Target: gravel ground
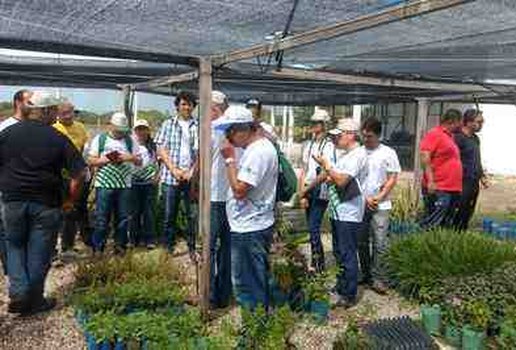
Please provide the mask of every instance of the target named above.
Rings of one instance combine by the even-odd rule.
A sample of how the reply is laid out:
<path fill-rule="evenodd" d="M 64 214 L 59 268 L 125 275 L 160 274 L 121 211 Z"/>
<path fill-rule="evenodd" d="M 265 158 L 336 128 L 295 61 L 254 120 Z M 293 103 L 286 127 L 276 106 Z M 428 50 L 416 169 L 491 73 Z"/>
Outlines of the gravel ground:
<path fill-rule="evenodd" d="M 34 317 L 26 318 L 17 317 L 7 313 L 6 306 L 8 301 L 5 291 L 5 279 L 1 275 L 0 283 L 3 287 L 0 293 L 0 349 L 5 350 L 69 350 L 85 349 L 84 339 L 74 320 L 73 310 L 65 305 L 66 296 L 69 295 L 73 281 L 74 263 L 62 266 L 54 266 L 51 271 L 47 280 L 47 293 L 57 297 L 59 302 L 57 309 L 51 312 Z M 292 337 L 292 342 L 300 349 L 331 349 L 333 340 L 337 334 L 344 330 L 351 315 L 362 321 L 372 320 L 380 317 L 392 317 L 403 315 L 417 316 L 417 309 L 401 299 L 394 293 L 386 296 L 381 296 L 369 290 L 360 289 L 360 303 L 351 310 L 335 309 L 331 311 L 328 324 L 324 326 L 318 326 L 305 319 L 299 323 Z M 178 248 L 181 253 L 177 254 L 177 261 L 191 278 L 191 291 L 195 294 L 195 265 L 191 263 L 186 252 L 186 246 L 180 244 Z M 236 320 L 240 319 L 239 310 L 235 307 L 226 311 Z M 325 245 L 329 243 L 326 236 Z"/>

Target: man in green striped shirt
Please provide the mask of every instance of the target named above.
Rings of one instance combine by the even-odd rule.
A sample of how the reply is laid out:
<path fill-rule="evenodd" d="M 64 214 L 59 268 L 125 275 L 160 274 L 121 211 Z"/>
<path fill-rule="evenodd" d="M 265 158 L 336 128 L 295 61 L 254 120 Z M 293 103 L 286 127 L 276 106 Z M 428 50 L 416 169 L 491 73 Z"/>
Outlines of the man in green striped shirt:
<path fill-rule="evenodd" d="M 131 210 L 131 187 L 133 166 L 141 162 L 135 142 L 130 136 L 127 117 L 122 113 L 116 112 L 111 118 L 109 132 L 99 134 L 94 138 L 90 147 L 89 156 L 90 165 L 96 168 L 95 185 L 96 193 L 95 231 L 92 238 L 93 251 L 103 251 L 107 238 L 110 218 L 114 213 L 115 239 L 115 253 L 121 253 L 125 251 L 128 239 L 128 227 Z"/>

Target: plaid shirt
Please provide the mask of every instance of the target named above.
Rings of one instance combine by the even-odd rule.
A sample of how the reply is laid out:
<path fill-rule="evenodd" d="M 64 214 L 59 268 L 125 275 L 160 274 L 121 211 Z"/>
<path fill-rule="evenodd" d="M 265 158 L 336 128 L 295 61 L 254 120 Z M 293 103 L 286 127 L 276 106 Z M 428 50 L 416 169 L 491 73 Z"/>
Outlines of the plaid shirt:
<path fill-rule="evenodd" d="M 179 123 L 177 115 L 164 121 L 155 137 L 155 142 L 158 147 L 166 149 L 169 153 L 170 160 L 174 164 L 179 164 L 180 153 L 181 147 L 190 147 L 190 153 L 192 156 L 192 162 L 191 167 L 197 161 L 198 147 L 199 143 L 198 134 L 198 122 L 194 118 L 190 119 L 189 129 L 190 135 L 190 145 L 182 145 L 182 129 Z M 162 166 L 160 177 L 162 183 L 169 185 L 177 185 L 178 183 L 166 166 Z"/>

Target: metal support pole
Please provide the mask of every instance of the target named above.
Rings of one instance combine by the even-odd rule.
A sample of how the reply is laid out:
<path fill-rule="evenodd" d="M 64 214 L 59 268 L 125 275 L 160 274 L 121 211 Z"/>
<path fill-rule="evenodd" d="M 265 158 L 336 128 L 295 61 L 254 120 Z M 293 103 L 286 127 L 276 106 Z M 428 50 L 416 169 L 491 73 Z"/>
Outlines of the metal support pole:
<path fill-rule="evenodd" d="M 426 132 L 428 119 L 429 108 L 430 104 L 429 100 L 425 98 L 417 99 L 418 110 L 416 120 L 416 128 L 414 156 L 414 186 L 418 193 L 419 193 L 421 182 L 421 176 L 422 174 L 421 169 L 420 144 L 424 134 Z"/>
<path fill-rule="evenodd" d="M 199 153 L 200 175 L 199 210 L 199 230 L 198 235 L 203 239 L 202 252 L 202 263 L 200 280 L 201 298 L 201 309 L 203 317 L 206 321 L 209 310 L 210 276 L 210 207 L 211 161 L 211 130 L 210 109 L 212 89 L 212 64 L 210 58 L 201 58 L 199 65 L 199 90 L 201 119 L 200 122 L 200 136 Z"/>

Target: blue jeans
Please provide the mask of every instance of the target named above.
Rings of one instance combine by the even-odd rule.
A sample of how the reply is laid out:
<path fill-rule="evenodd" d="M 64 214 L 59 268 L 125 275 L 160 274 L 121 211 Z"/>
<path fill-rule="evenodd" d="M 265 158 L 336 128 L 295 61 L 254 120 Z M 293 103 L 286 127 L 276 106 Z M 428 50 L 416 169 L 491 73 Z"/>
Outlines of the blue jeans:
<path fill-rule="evenodd" d="M 142 244 L 147 245 L 153 243 L 154 237 L 154 224 L 155 192 L 155 186 L 152 184 L 133 184 L 131 191 L 132 191 L 132 196 L 133 208 L 131 224 L 131 235 L 130 233 L 131 242 L 136 246 Z"/>
<path fill-rule="evenodd" d="M 2 217 L 4 222 L 6 243 L 7 261 L 7 268 L 9 279 L 9 294 L 11 299 L 39 298 L 43 296 L 44 283 L 51 264 L 51 260 L 53 255 L 61 222 L 61 212 L 60 208 L 49 207 L 39 203 L 28 201 L 21 202 L 5 202 L 2 207 Z"/>
<path fill-rule="evenodd" d="M 437 191 L 434 193 L 430 194 L 423 190 L 424 203 L 425 205 L 425 215 L 420 224 L 422 228 L 427 230 L 439 227 L 447 228 L 452 226 L 458 202 L 460 201 L 460 193 Z"/>
<path fill-rule="evenodd" d="M 131 210 L 131 189 L 114 189 L 96 188 L 96 195 L 95 229 L 92 241 L 94 251 L 103 251 L 107 240 L 110 220 L 112 215 L 114 215 L 115 239 L 116 248 L 124 250 L 126 247 L 128 239 L 128 228 Z"/>
<path fill-rule="evenodd" d="M 358 279 L 358 268 L 357 245 L 358 234 L 362 223 L 354 222 L 334 221 L 333 223 L 335 244 L 336 254 L 338 258 L 337 262 L 339 267 L 339 272 L 337 276 L 337 284 L 336 288 L 338 293 L 349 300 L 353 300 L 357 297 Z"/>
<path fill-rule="evenodd" d="M 244 308 L 254 310 L 258 305 L 262 305 L 267 309 L 269 305 L 269 265 L 268 256 L 272 240 L 273 228 L 271 227 L 267 229 L 259 231 L 242 233 L 234 232 L 231 233 L 231 255 L 232 281 L 235 294 L 238 304 Z"/>
<path fill-rule="evenodd" d="M 163 226 L 164 230 L 164 234 L 167 241 L 168 249 L 172 252 L 175 244 L 175 237 L 178 230 L 177 223 L 177 218 L 181 202 L 183 202 L 185 212 L 187 216 L 187 241 L 189 252 L 195 252 L 195 231 L 193 210 L 190 195 L 190 183 L 183 183 L 176 186 L 164 185 L 165 207 L 164 222 Z"/>
<path fill-rule="evenodd" d="M 211 202 L 211 214 L 210 219 L 211 223 L 210 248 L 210 303 L 217 307 L 226 307 L 230 301 L 232 288 L 231 277 L 231 234 L 226 212 L 226 202 Z"/>
<path fill-rule="evenodd" d="M 328 201 L 317 198 L 318 193 L 311 193 L 309 197 L 309 206 L 306 211 L 306 215 L 310 236 L 311 252 L 312 256 L 311 261 L 311 266 L 315 268 L 319 272 L 323 271 L 325 267 L 324 251 L 321 239 L 321 231 L 320 231 L 323 218 L 328 205 Z"/>

